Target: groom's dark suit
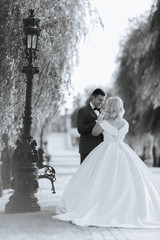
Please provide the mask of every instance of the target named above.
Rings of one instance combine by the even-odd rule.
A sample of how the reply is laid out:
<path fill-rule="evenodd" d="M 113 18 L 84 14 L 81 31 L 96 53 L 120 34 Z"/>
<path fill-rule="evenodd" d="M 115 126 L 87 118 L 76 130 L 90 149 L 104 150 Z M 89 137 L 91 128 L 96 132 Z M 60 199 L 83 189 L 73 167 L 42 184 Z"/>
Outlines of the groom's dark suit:
<path fill-rule="evenodd" d="M 79 152 L 81 155 L 81 163 L 84 159 L 83 160 L 83 156 L 85 157 L 99 144 L 103 141 L 103 135 L 101 134 L 98 136 L 92 136 L 92 134 L 91 133 L 93 128 L 96 123 L 97 116 L 96 114 L 90 105 L 90 104 L 87 105 L 79 109 L 77 117 L 77 122 L 78 132 L 80 133 Z"/>

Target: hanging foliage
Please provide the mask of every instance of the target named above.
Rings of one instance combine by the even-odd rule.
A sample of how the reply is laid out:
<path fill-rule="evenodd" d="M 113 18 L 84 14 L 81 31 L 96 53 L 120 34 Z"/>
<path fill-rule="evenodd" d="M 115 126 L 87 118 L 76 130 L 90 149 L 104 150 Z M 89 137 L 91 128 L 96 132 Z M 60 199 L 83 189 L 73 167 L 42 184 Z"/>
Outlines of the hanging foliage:
<path fill-rule="evenodd" d="M 157 110 L 155 115 L 154 110 L 160 106 L 160 97 L 159 93 L 160 89 L 160 67 L 159 69 L 160 61 L 160 1 L 153 2 L 152 8 L 148 16 L 144 16 L 138 19 L 136 19 L 136 23 L 132 29 L 127 37 L 127 40 L 124 42 L 120 57 L 119 58 L 119 68 L 117 73 L 116 82 L 117 91 L 124 101 L 126 112 L 126 117 L 130 123 L 130 134 L 133 135 L 138 133 L 142 135 L 149 132 L 156 134 L 155 127 L 155 119 L 157 115 Z M 159 129 L 158 124 L 156 124 L 156 129 L 159 133 Z"/>
<path fill-rule="evenodd" d="M 88 33 L 90 24 L 99 24 L 101 21 L 93 5 L 87 0 L 28 0 L 1 0 L 0 5 L 0 56 L 1 60 L 0 67 L 0 98 L 1 102 L 0 111 L 0 134 L 7 132 L 9 136 L 10 144 L 14 143 L 22 126 L 22 118 L 24 110 L 25 96 L 25 74 L 21 73 L 22 67 L 27 64 L 24 53 L 23 34 L 23 18 L 28 18 L 30 8 L 35 9 L 35 16 L 40 19 L 40 25 L 41 31 L 39 39 L 38 54 L 38 60 L 34 62 L 34 66 L 38 66 L 40 73 L 34 76 L 33 85 L 32 113 L 33 121 L 33 129 L 42 127 L 47 118 L 53 120 L 57 110 L 64 98 L 64 93 L 70 89 L 71 85 L 71 76 L 73 68 L 78 61 L 78 45 L 81 39 Z M 89 25 L 85 20 L 87 16 L 90 21 Z"/>

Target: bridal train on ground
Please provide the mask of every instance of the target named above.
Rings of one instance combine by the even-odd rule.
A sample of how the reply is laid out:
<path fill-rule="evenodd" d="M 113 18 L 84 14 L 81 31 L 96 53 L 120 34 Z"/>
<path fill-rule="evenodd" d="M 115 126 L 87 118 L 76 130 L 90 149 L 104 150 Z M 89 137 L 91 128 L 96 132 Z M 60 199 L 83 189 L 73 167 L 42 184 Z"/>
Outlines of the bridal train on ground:
<path fill-rule="evenodd" d="M 54 215 L 53 218 L 65 221 L 70 221 L 75 224 L 81 226 L 121 227 L 128 228 L 160 228 L 160 189 L 152 174 L 148 168 L 137 155 L 123 140 L 129 129 L 127 120 L 124 125 L 119 131 L 105 119 L 99 124 L 103 129 L 104 141 L 95 148 L 88 156 L 79 168 L 69 183 L 64 192 L 60 206 L 57 209 L 57 215 Z"/>

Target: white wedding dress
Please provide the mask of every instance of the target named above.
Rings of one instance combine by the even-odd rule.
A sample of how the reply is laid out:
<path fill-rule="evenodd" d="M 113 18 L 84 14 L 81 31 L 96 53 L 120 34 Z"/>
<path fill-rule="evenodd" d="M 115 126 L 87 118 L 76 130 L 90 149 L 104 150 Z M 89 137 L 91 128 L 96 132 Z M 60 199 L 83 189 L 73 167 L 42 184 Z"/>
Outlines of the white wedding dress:
<path fill-rule="evenodd" d="M 81 226 L 121 227 L 128 228 L 160 228 L 160 189 L 157 183 L 149 169 L 129 146 L 123 142 L 124 137 L 128 131 L 128 125 L 127 120 L 123 127 L 119 130 L 105 120 L 100 123 L 100 124 L 103 129 L 104 141 L 95 148 L 87 157 L 70 181 L 64 192 L 61 203 L 57 210 L 58 215 L 53 216 L 53 218 L 66 221 L 70 221 L 75 224 Z"/>

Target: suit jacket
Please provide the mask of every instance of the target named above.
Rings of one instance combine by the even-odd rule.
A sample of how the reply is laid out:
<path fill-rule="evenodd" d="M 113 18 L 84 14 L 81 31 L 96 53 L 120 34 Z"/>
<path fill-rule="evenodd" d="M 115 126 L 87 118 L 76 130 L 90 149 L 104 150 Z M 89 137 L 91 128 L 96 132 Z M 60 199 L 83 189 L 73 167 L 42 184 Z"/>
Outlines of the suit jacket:
<path fill-rule="evenodd" d="M 78 131 L 80 134 L 79 149 L 79 153 L 83 153 L 87 154 L 91 152 L 97 145 L 103 141 L 103 135 L 101 134 L 98 136 L 92 136 L 91 132 L 96 123 L 97 116 L 93 109 L 91 108 L 90 104 L 87 105 L 79 109 L 77 116 L 77 125 Z"/>

